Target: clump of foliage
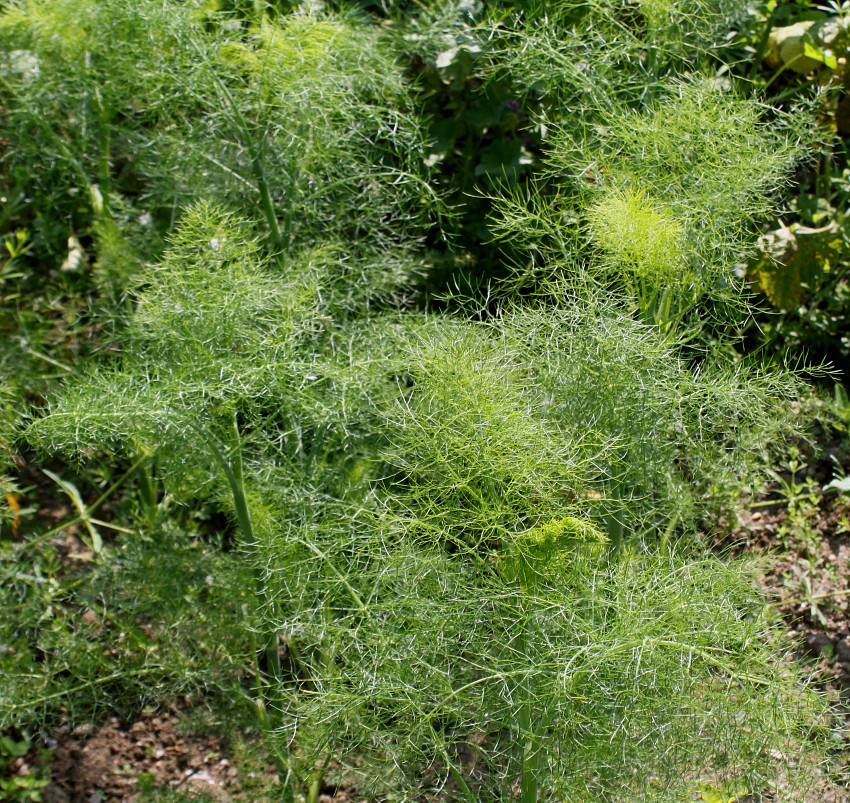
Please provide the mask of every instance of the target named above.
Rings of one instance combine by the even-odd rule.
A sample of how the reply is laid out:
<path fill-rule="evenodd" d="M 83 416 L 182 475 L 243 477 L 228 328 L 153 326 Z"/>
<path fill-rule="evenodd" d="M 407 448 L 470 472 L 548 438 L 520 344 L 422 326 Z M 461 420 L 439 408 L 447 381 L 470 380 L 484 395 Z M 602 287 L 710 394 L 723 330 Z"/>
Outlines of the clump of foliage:
<path fill-rule="evenodd" d="M 22 728 L 50 728 L 61 722 L 72 728 L 113 713 L 129 717 L 146 705 L 188 694 L 206 694 L 213 698 L 239 700 L 245 656 L 251 653 L 251 643 L 242 626 L 250 600 L 244 564 L 199 538 L 192 528 L 178 526 L 173 513 L 155 530 L 151 527 L 109 552 L 109 560 L 87 565 L 93 557 L 66 551 L 63 560 L 49 544 L 26 541 L 4 549 L 0 566 L 3 582 L 0 606 L 5 613 L 0 632 L 0 662 L 5 680 L 0 686 L 0 729 L 6 734 Z"/>
<path fill-rule="evenodd" d="M 48 785 L 49 781 L 35 776 L 30 772 L 14 772 L 16 759 L 20 761 L 30 750 L 32 745 L 25 733 L 21 739 L 16 739 L 9 736 L 0 736 L 0 789 L 3 793 L 4 799 L 11 801 L 41 801 L 41 795 L 40 790 Z"/>
<path fill-rule="evenodd" d="M 752 221 L 763 215 L 794 160 L 814 138 L 797 125 L 767 127 L 760 120 L 760 104 L 735 96 L 735 91 L 703 78 L 658 82 L 651 100 L 635 110 L 612 95 L 608 100 L 614 110 L 613 121 L 580 129 L 579 135 L 567 125 L 553 127 L 551 153 L 543 171 L 559 182 L 559 193 L 549 201 L 543 192 L 529 204 L 519 193 L 507 194 L 499 207 L 505 223 L 497 223 L 501 235 L 527 244 L 548 257 L 521 273 L 522 282 L 545 280 L 554 263 L 564 265 L 568 281 L 591 281 L 619 287 L 646 318 L 672 333 L 695 309 L 704 324 L 711 314 L 736 326 L 742 314 L 741 291 L 736 275 L 743 254 L 756 248 Z"/>
<path fill-rule="evenodd" d="M 672 530 L 690 530 L 701 503 L 677 475 L 677 457 L 706 484 L 723 469 L 713 461 L 703 395 L 748 392 L 751 410 L 770 391 L 738 376 L 676 365 L 658 327 L 629 322 L 615 306 L 578 315 L 546 308 L 522 309 L 484 323 L 406 315 L 359 314 L 334 300 L 342 266 L 301 261 L 280 272 L 279 263 L 263 267 L 245 224 L 209 205 L 191 211 L 162 265 L 144 276 L 122 359 L 77 382 L 27 436 L 44 451 L 139 450 L 155 453 L 156 472 L 185 497 L 205 486 L 231 509 L 240 533 L 239 548 L 253 574 L 253 628 L 265 668 L 256 699 L 290 785 L 311 787 L 312 768 L 336 756 L 360 756 L 395 771 L 363 780 L 378 792 L 384 782 L 412 797 L 449 784 L 462 799 L 506 799 L 517 777 L 526 801 L 561 793 L 590 801 L 609 790 L 632 788 L 636 770 L 658 779 L 647 799 L 675 799 L 704 767 L 760 788 L 770 774 L 770 748 L 795 735 L 786 728 L 787 698 L 798 691 L 777 679 L 763 637 L 754 594 L 740 568 L 672 547 Z M 657 728 L 674 735 L 681 760 L 647 749 Z M 741 422 L 742 432 L 762 438 L 774 422 L 762 414 Z M 750 462 L 744 437 L 718 448 L 731 460 Z M 458 758 L 467 742 L 483 757 L 480 769 L 469 773 Z M 726 755 L 747 756 L 733 766 L 712 765 L 722 729 Z M 743 706 L 754 724 L 745 729 L 732 725 Z M 728 421 L 718 422 L 718 437 L 731 438 Z M 284 638 L 289 671 L 280 659 L 278 639 Z M 586 375 L 595 376 L 595 393 L 587 394 Z"/>
<path fill-rule="evenodd" d="M 186 575 L 187 552 L 165 557 L 193 605 L 212 611 L 193 638 L 234 682 L 209 681 L 251 709 L 281 769 L 281 799 L 317 801 L 326 768 L 350 762 L 367 797 L 411 801 L 438 794 L 456 801 L 633 800 L 680 801 L 704 783 L 794 799 L 817 775 L 813 763 L 779 757 L 817 752 L 825 740 L 821 704 L 781 662 L 748 568 L 705 552 L 696 532 L 713 499 L 758 478 L 775 445 L 799 431 L 793 405 L 802 391 L 794 375 L 740 360 L 726 346 L 746 307 L 734 266 L 754 240 L 756 219 L 811 138 L 805 124 L 767 127 L 760 102 L 704 74 L 688 53 L 706 48 L 725 17 L 691 1 L 563 7 L 543 20 L 521 13 L 473 30 L 474 14 L 437 5 L 432 9 L 472 55 L 478 37 L 490 36 L 493 73 L 509 68 L 543 99 L 538 126 L 543 169 L 537 180 L 494 192 L 493 229 L 515 250 L 517 265 L 490 305 L 450 298 L 443 313 L 415 311 L 408 302 L 412 276 L 424 268 L 418 242 L 439 195 L 428 181 L 426 138 L 394 51 L 400 40 L 350 14 L 301 8 L 290 13 L 229 13 L 198 4 L 66 3 L 21 3 L 0 16 L 0 43 L 10 76 L 20 42 L 39 68 L 24 75 L 68 116 L 70 106 L 100 109 L 95 139 L 35 128 L 64 155 L 53 187 L 65 202 L 84 186 L 92 207 L 86 221 L 117 261 L 125 225 L 116 210 L 146 208 L 163 229 L 180 218 L 161 254 L 137 259 L 118 282 L 128 301 L 112 355 L 86 365 L 34 415 L 22 439 L 45 456 L 127 462 L 139 469 L 140 509 L 114 560 L 143 576 L 174 528 L 173 503 L 214 506 L 228 516 L 233 544 L 227 557 L 202 556 L 210 592 Z M 56 35 L 52 15 L 78 7 L 130 23 L 145 47 L 121 76 L 97 24 Z M 178 656 L 162 658 L 142 636 L 128 657 L 140 686 L 162 687 Z M 142 70 L 163 108 L 135 115 L 125 82 Z M 151 146 L 132 168 L 137 188 L 114 177 L 117 142 L 130 151 L 142 136 Z M 48 692 L 23 684 L 12 708 L 34 710 L 54 694 L 80 695 L 79 685 Z M 160 99 L 154 53 L 190 68 Z M 20 86 L 8 92 L 17 133 L 38 122 Z M 118 576 L 102 568 L 121 611 L 151 610 L 122 596 Z M 55 641 L 54 658 L 72 640 L 64 628 L 40 627 L 35 637 Z M 438 70 L 462 63 L 461 48 L 435 51 Z M 67 94 L 58 63 L 94 65 L 68 74 L 80 83 Z M 434 42 L 416 39 L 422 55 L 434 54 Z M 158 606 L 166 596 L 161 583 L 148 598 Z M 96 661 L 81 686 L 95 686 Z M 11 676 L 30 673 L 26 659 Z"/>
<path fill-rule="evenodd" d="M 637 286 L 635 293 L 642 300 L 659 290 L 687 283 L 687 273 L 682 245 L 683 227 L 671 214 L 646 197 L 643 191 L 614 192 L 591 207 L 589 224 L 591 239 L 612 261 L 625 277 L 626 282 Z"/>
<path fill-rule="evenodd" d="M 60 3 L 17 3 L 0 16 L 5 131 L 11 147 L 5 157 L 9 224 L 32 233 L 32 247 L 47 264 L 33 265 L 30 281 L 50 266 L 71 275 L 92 269 L 95 287 L 120 295 L 140 263 L 158 253 L 181 205 L 207 193 L 263 217 L 269 250 L 281 253 L 310 242 L 351 244 L 366 230 L 374 243 L 390 249 L 413 238 L 438 201 L 418 168 L 425 141 L 411 115 L 399 67 L 379 42 L 379 33 L 351 15 L 297 14 L 263 21 L 246 31 L 237 19 L 196 2 L 167 7 L 154 2 L 68 0 Z M 88 245 L 98 256 L 89 266 Z"/>

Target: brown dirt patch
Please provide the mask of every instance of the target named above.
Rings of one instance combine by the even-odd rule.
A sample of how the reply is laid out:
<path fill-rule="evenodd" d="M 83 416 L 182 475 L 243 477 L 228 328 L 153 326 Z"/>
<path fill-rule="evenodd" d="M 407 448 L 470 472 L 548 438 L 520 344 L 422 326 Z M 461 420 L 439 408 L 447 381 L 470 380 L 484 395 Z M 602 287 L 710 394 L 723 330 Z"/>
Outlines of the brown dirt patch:
<path fill-rule="evenodd" d="M 51 783 L 42 793 L 43 803 L 138 803 L 144 789 L 168 788 L 218 803 L 261 803 L 252 790 L 258 786 L 272 788 L 280 781 L 273 768 L 247 772 L 236 766 L 229 753 L 226 738 L 220 735 L 202 736 L 186 735 L 180 713 L 145 713 L 131 724 L 114 717 L 98 727 L 81 726 L 70 732 L 57 732 L 47 745 L 52 754 Z M 318 798 L 318 803 L 366 803 L 351 790 L 327 788 Z"/>
<path fill-rule="evenodd" d="M 49 803 L 102 803 L 106 801 L 133 803 L 138 799 L 140 783 L 150 786 L 166 786 L 202 792 L 216 800 L 231 801 L 230 789 L 239 773 L 224 755 L 225 742 L 220 736 L 192 737 L 181 735 L 178 720 L 174 715 L 147 713 L 133 723 L 125 726 L 118 718 L 112 718 L 96 729 L 83 726 L 70 733 L 58 733 L 49 746 L 53 748 L 52 784 L 44 798 Z"/>

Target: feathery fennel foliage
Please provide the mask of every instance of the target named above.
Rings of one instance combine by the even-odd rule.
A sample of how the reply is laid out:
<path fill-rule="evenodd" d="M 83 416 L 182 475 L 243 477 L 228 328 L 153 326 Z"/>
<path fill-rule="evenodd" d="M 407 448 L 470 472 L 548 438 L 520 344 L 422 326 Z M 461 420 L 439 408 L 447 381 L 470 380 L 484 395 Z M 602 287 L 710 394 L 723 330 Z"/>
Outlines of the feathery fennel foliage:
<path fill-rule="evenodd" d="M 374 246 L 392 250 L 415 239 L 441 203 L 423 177 L 423 139 L 400 68 L 375 28 L 348 14 L 299 14 L 266 20 L 246 30 L 231 14 L 212 12 L 204 2 L 178 3 L 72 0 L 55 3 L 21 0 L 0 13 L 0 91 L 5 111 L 4 128 L 12 146 L 5 167 L 30 207 L 21 212 L 37 220 L 38 244 L 62 264 L 68 237 L 94 235 L 96 244 L 108 244 L 120 230 L 144 259 L 158 252 L 179 208 L 201 197 L 216 197 L 265 220 L 267 247 L 275 254 L 336 241 L 352 248 L 366 232 Z M 133 265 L 121 276 L 109 271 L 104 283 L 124 288 Z M 135 233 L 133 224 L 141 218 L 146 223 Z"/>
<path fill-rule="evenodd" d="M 501 219 L 494 222 L 501 235 L 531 246 L 543 257 L 535 274 L 559 264 L 567 283 L 580 287 L 588 281 L 623 291 L 624 300 L 674 336 L 686 317 L 712 309 L 720 321 L 735 324 L 746 311 L 736 268 L 753 245 L 757 234 L 756 222 L 766 214 L 794 162 L 803 157 L 812 138 L 796 126 L 766 125 L 760 104 L 708 79 L 667 82 L 658 92 L 659 98 L 638 111 L 612 101 L 613 111 L 604 124 L 578 128 L 553 126 L 545 171 L 560 184 L 553 197 L 528 200 L 517 193 L 498 202 Z"/>
<path fill-rule="evenodd" d="M 682 242 L 683 227 L 672 215 L 661 208 L 641 191 L 626 191 L 602 199 L 590 209 L 590 237 L 617 265 L 624 274 L 631 274 L 633 281 L 661 287 L 674 286 L 686 280 Z"/>
<path fill-rule="evenodd" d="M 686 76 L 718 58 L 717 42 L 734 29 L 746 10 L 732 0 L 711 3 L 704 0 L 642 0 L 632 3 L 609 0 L 552 4 L 533 0 L 518 11 L 493 13 L 491 23 L 506 32 L 494 44 L 499 56 L 493 63 L 494 72 L 508 73 L 554 102 L 546 105 L 548 120 L 556 122 L 567 118 L 585 124 L 611 118 L 611 101 L 638 106 L 653 98 L 660 85 L 672 76 Z"/>
<path fill-rule="evenodd" d="M 760 232 L 759 224 L 776 203 L 776 195 L 796 163 L 808 156 L 818 139 L 809 115 L 798 109 L 783 114 L 754 97 L 750 86 L 710 60 L 701 60 L 699 46 L 677 52 L 675 26 L 689 36 L 718 24 L 731 27 L 735 9 L 696 2 L 639 4 L 591 4 L 548 14 L 540 20 L 518 13 L 497 49 L 495 79 L 506 69 L 522 80 L 528 92 L 543 94 L 534 124 L 542 145 L 541 170 L 528 188 L 505 190 L 495 203 L 494 234 L 517 245 L 520 287 L 562 275 L 581 293 L 588 282 L 622 293 L 624 300 L 672 335 L 694 327 L 682 325 L 685 316 L 702 323 L 715 316 L 712 326 L 736 328 L 746 310 L 737 273 Z M 650 34 L 647 19 L 662 10 L 680 23 Z M 621 15 L 611 31 L 597 24 L 603 17 Z"/>
<path fill-rule="evenodd" d="M 162 229 L 172 214 L 176 176 L 155 178 L 161 151 L 158 132 L 170 126 L 184 130 L 193 128 L 191 98 L 205 94 L 211 76 L 203 61 L 198 60 L 190 44 L 199 27 L 191 4 L 132 3 L 119 0 L 97 3 L 80 0 L 42 1 L 8 3 L 0 17 L 0 88 L 5 112 L 4 129 L 11 146 L 4 155 L 4 170 L 12 179 L 14 192 L 24 199 L 18 213 L 31 223 L 39 253 L 54 256 L 56 268 L 64 260 L 67 237 L 88 235 L 94 221 L 115 218 L 125 224 L 146 213 L 149 220 L 130 240 L 145 256 L 155 252 Z M 120 232 L 127 238 L 133 226 L 123 225 Z"/>
<path fill-rule="evenodd" d="M 788 131 L 772 130 L 761 119 L 762 110 L 756 102 L 737 97 L 733 90 L 705 80 L 676 83 L 665 87 L 663 99 L 635 114 L 621 108 L 605 131 L 597 131 L 591 140 L 577 143 L 570 131 L 561 130 L 552 137 L 551 167 L 571 177 L 586 197 L 597 198 L 600 205 L 611 204 L 618 193 L 646 194 L 668 207 L 673 218 L 685 231 L 678 250 L 686 248 L 696 288 L 711 288 L 719 277 L 728 276 L 752 232 L 751 225 L 774 203 L 769 196 L 785 178 L 794 159 L 800 156 L 799 142 L 788 139 Z M 627 204 L 621 216 L 646 230 L 659 226 L 639 219 L 639 210 Z"/>
<path fill-rule="evenodd" d="M 700 337 L 693 311 L 706 300 L 740 311 L 730 269 L 798 149 L 794 139 L 764 127 L 758 105 L 705 78 L 676 76 L 690 44 L 707 41 L 714 16 L 702 2 L 567 5 L 547 19 L 506 33 L 503 63 L 530 77 L 562 58 L 545 88 L 556 98 L 578 98 L 577 113 L 547 122 L 548 184 L 501 198 L 501 232 L 524 248 L 542 293 L 532 301 L 505 303 L 493 314 L 415 313 L 404 307 L 405 280 L 418 266 L 412 242 L 436 199 L 420 168 L 424 146 L 399 67 L 376 29 L 343 14 L 299 12 L 240 24 L 197 3 L 180 4 L 182 33 L 165 48 L 169 58 L 191 60 L 199 81 L 187 78 L 173 126 L 151 130 L 151 151 L 138 174 L 158 210 L 204 196 L 184 213 L 162 257 L 127 280 L 134 304 L 116 353 L 69 382 L 25 432 L 28 442 L 46 454 L 97 458 L 146 456 L 168 492 L 188 505 L 212 498 L 230 516 L 246 571 L 244 636 L 256 655 L 253 676 L 235 695 L 249 700 L 281 766 L 281 799 L 316 801 L 324 768 L 349 764 L 359 792 L 372 800 L 537 801 L 683 801 L 702 782 L 736 782 L 753 793 L 794 800 L 813 778 L 813 762 L 782 757 L 817 752 L 824 740 L 820 702 L 782 664 L 747 567 L 705 553 L 694 534 L 714 495 L 755 476 L 768 448 L 794 432 L 795 377 L 758 371 L 700 340 L 702 351 L 680 347 Z M 38 39 L 40 21 L 66 5 L 16 4 L 0 24 L 5 59 L 20 41 L 41 61 L 26 79 L 60 101 L 64 78 L 53 66 L 77 59 L 77 45 Z M 92 192 L 105 152 L 83 132 L 63 140 L 63 167 Z M 132 141 L 132 106 L 117 83 L 99 130 Z M 99 59 L 111 56 L 95 25 L 78 33 Z M 602 35 L 612 48 L 566 68 L 564 60 L 589 52 Z M 697 10 L 705 26 L 679 37 L 678 21 Z M 83 71 L 69 104 L 97 96 Z M 139 35 L 161 6 L 137 2 Z M 107 191 L 103 215 L 120 207 L 116 191 Z M 31 122 L 22 103 L 14 109 L 20 132 Z M 107 0 L 99 14 L 118 13 L 120 0 Z M 153 67 L 142 58 L 121 78 Z"/>
<path fill-rule="evenodd" d="M 161 265 L 142 275 L 123 356 L 73 384 L 28 431 L 28 440 L 45 451 L 153 450 L 158 471 L 187 501 L 203 486 L 220 499 L 239 524 L 239 548 L 254 576 L 255 617 L 249 622 L 267 669 L 257 683 L 265 727 L 287 774 L 287 795 L 315 786 L 315 766 L 351 758 L 361 766 L 357 784 L 379 799 L 392 791 L 407 801 L 442 789 L 456 800 L 507 800 L 516 784 L 523 801 L 615 799 L 680 800 L 699 779 L 729 778 L 761 790 L 778 778 L 775 751 L 814 733 L 817 705 L 776 668 L 756 595 L 742 569 L 673 544 L 670 529 L 689 533 L 703 506 L 702 489 L 752 460 L 746 444 L 787 428 L 788 422 L 765 412 L 765 397 L 778 389 L 706 365 L 697 373 L 676 360 L 658 327 L 627 321 L 613 304 L 592 310 L 519 309 L 487 323 L 380 313 L 352 316 L 339 253 L 296 257 L 284 273 L 264 264 L 247 224 L 209 205 L 190 211 Z M 806 772 L 788 765 L 782 775 L 803 784 Z M 745 403 L 732 435 L 728 409 Z M 676 468 L 687 461 L 692 489 Z M 270 668 L 278 648 L 282 666 Z"/>

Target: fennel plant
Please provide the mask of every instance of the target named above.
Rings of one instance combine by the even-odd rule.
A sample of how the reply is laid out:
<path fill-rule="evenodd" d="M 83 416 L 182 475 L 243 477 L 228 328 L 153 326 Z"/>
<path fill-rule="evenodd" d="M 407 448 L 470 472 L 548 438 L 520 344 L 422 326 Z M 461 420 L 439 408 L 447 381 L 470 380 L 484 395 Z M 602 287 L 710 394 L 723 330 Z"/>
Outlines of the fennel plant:
<path fill-rule="evenodd" d="M 195 113 L 152 128 L 150 160 L 139 173 L 179 220 L 161 257 L 134 264 L 126 326 L 116 334 L 117 352 L 68 382 L 24 434 L 44 454 L 121 460 L 151 453 L 150 471 L 168 492 L 190 506 L 211 498 L 231 519 L 237 550 L 250 570 L 252 610 L 243 625 L 257 646 L 252 680 L 241 685 L 281 766 L 281 797 L 316 802 L 324 775 L 347 765 L 343 779 L 372 800 L 543 801 L 683 801 L 702 782 L 734 782 L 757 794 L 796 795 L 818 775 L 815 763 L 786 757 L 818 750 L 824 736 L 819 699 L 783 668 L 748 568 L 706 552 L 697 533 L 714 495 L 755 479 L 775 446 L 799 430 L 791 404 L 802 391 L 793 374 L 748 363 L 729 353 L 728 324 L 747 309 L 733 269 L 774 189 L 805 150 L 802 129 L 769 130 L 759 104 L 684 66 L 691 43 L 704 43 L 716 21 L 703 3 L 638 2 L 634 16 L 615 3 L 569 6 L 541 22 L 508 14 L 491 57 L 530 82 L 556 64 L 541 92 L 580 100 L 575 115 L 544 122 L 546 166 L 537 183 L 502 193 L 492 225 L 524 258 L 489 307 L 447 298 L 444 312 L 417 312 L 409 302 L 410 278 L 426 265 L 417 240 L 438 199 L 423 169 L 424 141 L 402 70 L 383 34 L 358 17 L 308 9 L 240 21 L 190 2 L 167 52 L 192 62 L 194 80 L 174 89 Z M 25 3 L 6 13 L 0 36 L 25 29 L 45 68 L 30 80 L 60 96 L 62 80 L 46 61 L 78 58 L 77 46 L 110 59 L 96 26 L 38 39 L 47 5 Z M 63 145 L 68 169 L 91 187 L 107 151 L 76 137 Z M 133 107 L 120 83 L 109 83 L 112 113 L 99 121 L 115 138 Z M 120 206 L 116 190 L 99 181 L 110 215 Z M 681 37 L 678 19 L 700 11 L 700 24 Z M 14 112 L 22 127 L 29 119 L 20 92 Z M 74 99 L 97 95 L 85 75 Z M 154 512 L 163 503 L 151 483 L 147 504 Z M 151 20 L 159 4 L 136 4 Z M 592 56 L 599 36 L 611 46 Z"/>

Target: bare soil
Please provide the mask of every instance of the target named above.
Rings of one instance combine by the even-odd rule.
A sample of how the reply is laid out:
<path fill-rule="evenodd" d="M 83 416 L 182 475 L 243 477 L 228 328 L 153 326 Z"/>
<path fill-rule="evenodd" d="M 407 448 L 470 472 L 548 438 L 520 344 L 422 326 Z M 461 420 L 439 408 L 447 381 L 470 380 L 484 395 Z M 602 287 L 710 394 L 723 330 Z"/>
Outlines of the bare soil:
<path fill-rule="evenodd" d="M 181 712 L 148 713 L 143 714 L 132 723 L 124 723 L 114 717 L 96 728 L 81 727 L 70 733 L 57 733 L 47 744 L 51 754 L 51 785 L 42 792 L 43 803 L 137 803 L 145 790 L 168 789 L 181 792 L 187 797 L 222 803 L 257 801 L 250 790 L 260 787 L 273 788 L 280 780 L 274 769 L 270 766 L 246 773 L 233 763 L 225 737 L 189 735 Z M 357 799 L 353 792 L 328 790 L 330 794 L 320 795 L 318 803 L 367 803 Z"/>
<path fill-rule="evenodd" d="M 127 726 L 114 717 L 96 729 L 80 728 L 71 733 L 58 733 L 52 744 L 52 784 L 43 796 L 48 803 L 100 803 L 104 801 L 124 801 L 134 803 L 138 799 L 140 786 L 168 786 L 205 792 L 212 800 L 227 801 L 231 799 L 230 790 L 239 773 L 224 755 L 224 740 L 220 737 L 185 737 L 180 734 L 176 717 L 172 714 L 158 715 L 149 713 Z"/>

